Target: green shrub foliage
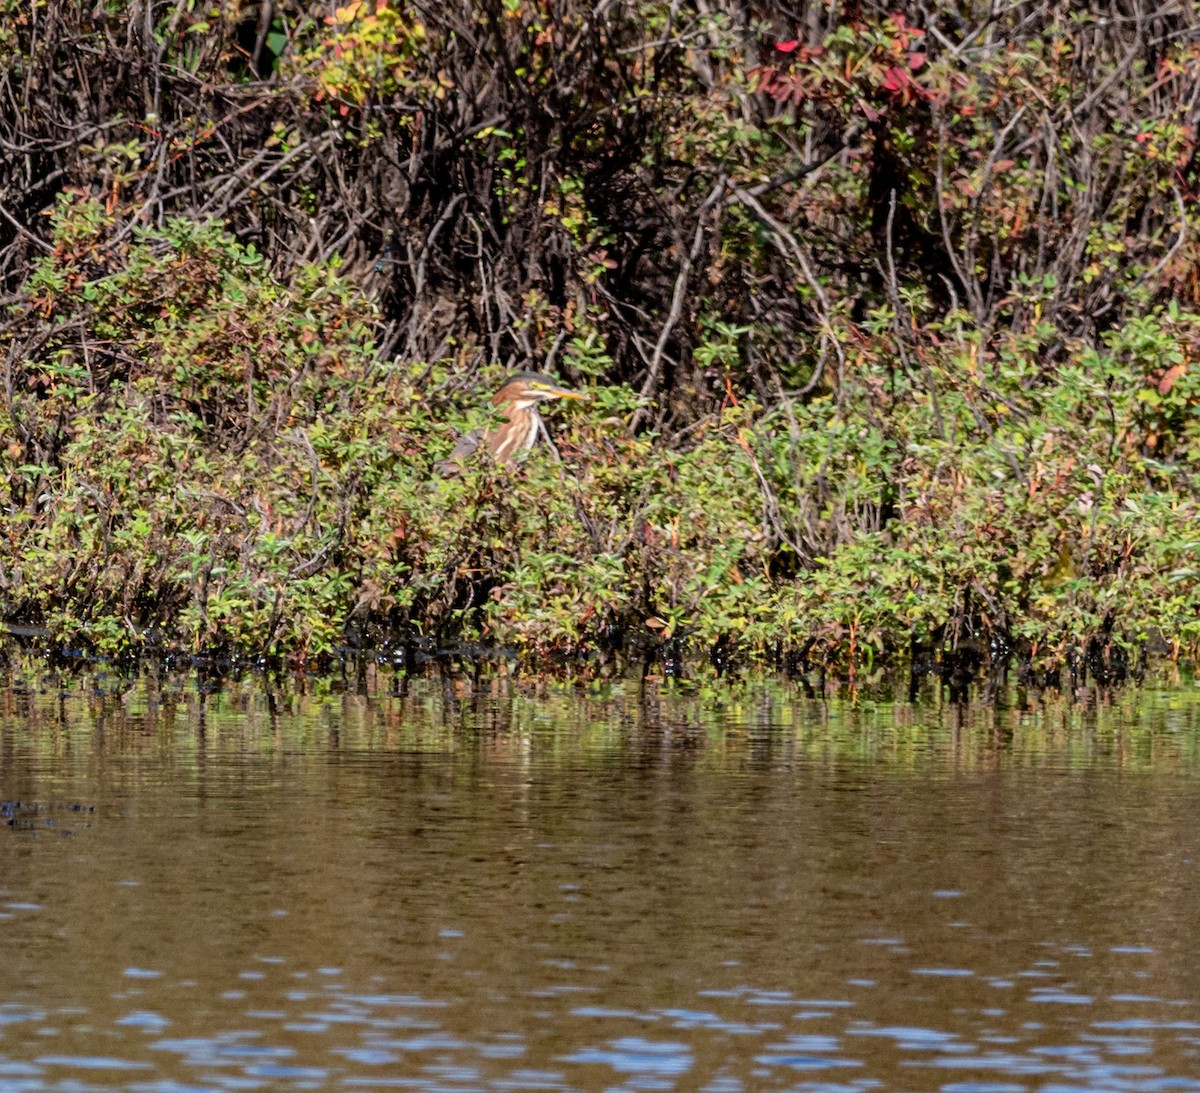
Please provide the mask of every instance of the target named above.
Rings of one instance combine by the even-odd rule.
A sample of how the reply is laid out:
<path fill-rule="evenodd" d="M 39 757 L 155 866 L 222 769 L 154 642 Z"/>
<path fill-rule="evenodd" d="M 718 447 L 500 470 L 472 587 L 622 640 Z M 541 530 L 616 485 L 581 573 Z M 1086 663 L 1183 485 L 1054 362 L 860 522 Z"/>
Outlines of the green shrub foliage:
<path fill-rule="evenodd" d="M 1082 649 L 1129 652 L 1162 641 L 1176 656 L 1200 653 L 1198 497 L 1200 293 L 1194 91 L 1200 67 L 1200 16 L 1192 5 L 1125 0 L 1099 13 L 1046 4 L 596 3 L 552 0 L 161 5 L 0 0 L 0 615 L 62 644 L 111 651 L 149 647 L 321 661 L 346 643 L 491 644 L 534 664 L 609 663 L 618 651 L 701 649 L 803 659 L 849 671 L 892 657 L 978 650 L 1052 666 Z M 541 444 L 515 469 L 474 461 L 457 477 L 436 473 L 459 432 L 486 423 L 488 395 L 511 368 L 547 368 L 591 392 L 591 402 L 547 409 L 556 450 Z"/>

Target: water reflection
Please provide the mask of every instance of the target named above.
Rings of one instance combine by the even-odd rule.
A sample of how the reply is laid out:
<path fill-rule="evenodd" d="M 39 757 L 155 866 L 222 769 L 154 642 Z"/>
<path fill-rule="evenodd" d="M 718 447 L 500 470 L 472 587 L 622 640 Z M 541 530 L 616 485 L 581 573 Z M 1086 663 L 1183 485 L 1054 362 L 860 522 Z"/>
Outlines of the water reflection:
<path fill-rule="evenodd" d="M 0 851 L 0 1090 L 390 1089 L 449 1090 L 1200 1090 L 1200 959 L 1196 954 L 1200 696 L 1180 687 L 1068 702 L 1012 693 L 1001 706 L 943 707 L 932 693 L 915 706 L 858 693 L 809 698 L 783 685 L 743 685 L 708 697 L 611 686 L 593 691 L 422 683 L 399 695 L 385 678 L 355 696 L 307 682 L 269 691 L 251 682 L 212 692 L 185 680 L 64 679 L 28 674 L 0 696 Z"/>

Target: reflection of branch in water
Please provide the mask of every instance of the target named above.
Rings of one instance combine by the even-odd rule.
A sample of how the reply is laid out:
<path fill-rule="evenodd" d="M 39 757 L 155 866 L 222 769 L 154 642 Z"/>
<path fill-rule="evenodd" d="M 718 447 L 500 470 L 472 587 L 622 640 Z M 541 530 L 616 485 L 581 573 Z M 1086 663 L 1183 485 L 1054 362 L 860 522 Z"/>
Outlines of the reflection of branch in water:
<path fill-rule="evenodd" d="M 63 826 L 58 819 L 58 814 L 90 815 L 95 813 L 95 806 L 74 802 L 44 804 L 33 802 L 0 800 L 0 822 L 10 829 L 28 831 L 51 829 L 63 835 L 75 834 L 75 829 L 86 829 L 91 827 L 91 821 L 80 821 L 68 826 Z"/>

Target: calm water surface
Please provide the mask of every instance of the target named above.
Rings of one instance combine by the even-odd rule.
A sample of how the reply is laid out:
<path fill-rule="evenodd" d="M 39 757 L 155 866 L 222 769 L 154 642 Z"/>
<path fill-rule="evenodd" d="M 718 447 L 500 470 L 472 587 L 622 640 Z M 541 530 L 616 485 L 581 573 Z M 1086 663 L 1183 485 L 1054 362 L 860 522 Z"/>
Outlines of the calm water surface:
<path fill-rule="evenodd" d="M 717 699 L 624 686 L 596 693 L 422 683 L 395 695 L 384 678 L 357 696 L 237 683 L 207 694 L 195 683 L 27 676 L 9 681 L 0 706 L 0 1091 L 312 1089 L 826 1091 L 1200 1090 L 1200 691 L 1182 686 L 1060 701 L 1012 693 L 998 706 L 948 707 L 931 694 L 915 705 L 847 693 L 816 699 L 777 683 L 736 687 Z"/>

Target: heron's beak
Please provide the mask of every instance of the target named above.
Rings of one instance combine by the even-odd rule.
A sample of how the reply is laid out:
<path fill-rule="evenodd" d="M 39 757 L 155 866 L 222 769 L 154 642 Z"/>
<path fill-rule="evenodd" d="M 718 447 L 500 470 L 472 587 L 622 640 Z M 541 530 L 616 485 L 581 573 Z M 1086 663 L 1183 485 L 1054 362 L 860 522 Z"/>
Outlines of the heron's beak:
<path fill-rule="evenodd" d="M 576 400 L 586 400 L 590 397 L 586 393 L 578 392 L 563 388 L 554 388 L 551 392 L 555 397 Z"/>

